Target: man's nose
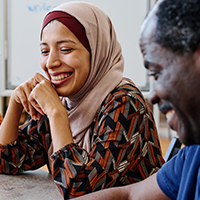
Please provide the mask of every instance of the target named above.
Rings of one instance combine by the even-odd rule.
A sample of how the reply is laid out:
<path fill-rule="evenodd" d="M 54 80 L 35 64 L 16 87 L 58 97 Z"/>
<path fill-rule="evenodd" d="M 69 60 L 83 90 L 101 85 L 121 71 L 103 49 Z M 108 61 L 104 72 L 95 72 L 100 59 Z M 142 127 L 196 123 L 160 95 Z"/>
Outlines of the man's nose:
<path fill-rule="evenodd" d="M 160 100 L 156 93 L 156 92 L 153 88 L 149 93 L 148 97 L 148 101 L 153 104 L 155 104 L 159 102 Z"/>

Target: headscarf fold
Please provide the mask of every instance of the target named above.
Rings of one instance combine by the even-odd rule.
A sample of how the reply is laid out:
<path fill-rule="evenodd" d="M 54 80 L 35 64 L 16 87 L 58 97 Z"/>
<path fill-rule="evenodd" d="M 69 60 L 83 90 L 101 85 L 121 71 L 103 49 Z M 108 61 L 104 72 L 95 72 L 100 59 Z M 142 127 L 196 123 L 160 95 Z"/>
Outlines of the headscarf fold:
<path fill-rule="evenodd" d="M 124 59 L 123 59 L 121 46 L 117 40 L 115 31 L 113 26 L 109 18 L 102 10 L 95 6 L 91 4 L 82 2 L 67 2 L 69 3 L 64 3 L 58 6 L 49 12 L 58 11 L 65 12 L 72 16 L 80 22 L 84 28 L 86 36 L 89 42 L 91 57 L 91 68 L 90 73 L 87 80 L 82 88 L 75 94 L 71 98 L 63 97 L 62 101 L 65 107 L 67 108 L 69 120 L 73 138 L 75 143 L 89 152 L 91 147 L 90 140 L 89 129 L 96 113 L 101 104 L 107 95 L 115 88 L 120 85 L 127 83 L 134 84 L 128 79 L 123 79 Z"/>

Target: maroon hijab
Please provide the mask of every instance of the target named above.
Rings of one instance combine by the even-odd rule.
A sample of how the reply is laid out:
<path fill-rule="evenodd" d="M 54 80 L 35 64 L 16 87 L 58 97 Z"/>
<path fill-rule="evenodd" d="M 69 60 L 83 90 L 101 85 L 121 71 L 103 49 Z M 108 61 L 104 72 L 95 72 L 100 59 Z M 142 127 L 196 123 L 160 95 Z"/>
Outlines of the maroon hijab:
<path fill-rule="evenodd" d="M 73 17 L 65 12 L 59 11 L 54 11 L 47 14 L 47 15 L 44 20 L 41 32 L 41 36 L 42 36 L 42 32 L 45 26 L 49 23 L 54 20 L 56 20 L 60 22 L 68 28 L 79 40 L 90 53 L 90 48 L 88 40 L 86 36 L 85 30 L 81 23 L 78 21 Z"/>

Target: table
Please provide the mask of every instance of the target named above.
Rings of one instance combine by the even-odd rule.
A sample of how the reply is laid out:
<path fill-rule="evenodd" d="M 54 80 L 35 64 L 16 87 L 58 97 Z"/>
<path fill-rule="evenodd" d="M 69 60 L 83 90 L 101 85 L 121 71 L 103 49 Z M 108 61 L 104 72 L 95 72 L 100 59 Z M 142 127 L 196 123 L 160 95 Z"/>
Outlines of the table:
<path fill-rule="evenodd" d="M 29 171 L 23 173 L 19 175 L 8 175 L 0 174 L 0 200 L 63 200 L 63 199 L 59 191 L 54 183 L 52 179 L 52 176 L 47 172 L 40 169 L 39 170 Z"/>

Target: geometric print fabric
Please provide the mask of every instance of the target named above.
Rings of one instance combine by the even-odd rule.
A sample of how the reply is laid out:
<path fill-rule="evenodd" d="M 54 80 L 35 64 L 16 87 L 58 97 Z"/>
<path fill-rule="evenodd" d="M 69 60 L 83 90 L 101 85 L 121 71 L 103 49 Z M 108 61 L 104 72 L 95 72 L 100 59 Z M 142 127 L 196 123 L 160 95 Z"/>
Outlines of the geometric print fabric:
<path fill-rule="evenodd" d="M 51 156 L 53 167 L 52 175 L 55 183 L 65 199 L 79 196 L 88 193 L 110 187 L 133 183 L 144 179 L 158 170 L 164 162 L 162 156 L 157 132 L 152 114 L 147 104 L 138 88 L 131 85 L 127 84 L 113 90 L 106 98 L 98 110 L 90 127 L 91 141 L 91 152 L 87 152 L 74 143 L 68 144 Z M 44 117 L 41 121 L 36 122 L 30 119 L 26 123 L 19 131 L 19 136 L 17 140 L 11 144 L 4 146 L 0 144 L 0 173 L 5 173 L 14 174 L 19 173 L 25 170 L 36 169 L 49 162 L 47 155 L 48 149 L 51 143 L 51 137 L 48 119 Z"/>

